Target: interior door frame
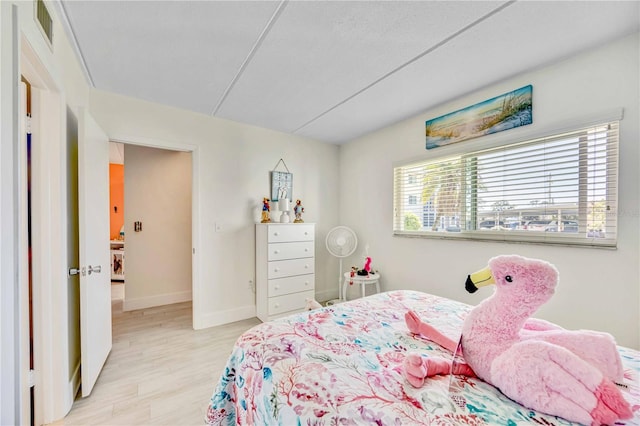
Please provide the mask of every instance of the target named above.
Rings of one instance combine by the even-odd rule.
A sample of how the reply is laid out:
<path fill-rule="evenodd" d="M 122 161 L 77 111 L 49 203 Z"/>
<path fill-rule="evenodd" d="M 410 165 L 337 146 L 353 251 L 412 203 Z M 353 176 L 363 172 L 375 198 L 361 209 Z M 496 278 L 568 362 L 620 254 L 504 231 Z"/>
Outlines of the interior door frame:
<path fill-rule="evenodd" d="M 200 288 L 200 263 L 198 255 L 200 251 L 200 225 L 199 202 L 200 193 L 199 190 L 199 149 L 197 145 L 185 143 L 181 143 L 138 137 L 125 136 L 109 136 L 110 142 L 121 143 L 125 145 L 133 145 L 175 151 L 187 152 L 191 153 L 192 195 L 191 216 L 192 214 L 192 285 L 192 329 L 199 329 L 203 310 L 201 305 Z M 125 168 L 126 166 L 126 156 L 125 158 Z"/>
<path fill-rule="evenodd" d="M 37 52 L 23 35 L 20 45 L 20 73 L 30 82 L 32 89 L 32 193 L 32 263 L 33 285 L 33 327 L 35 406 L 34 418 L 35 424 L 50 423 L 65 416 L 73 403 L 76 388 L 74 381 L 79 382 L 79 376 L 69 379 L 68 369 L 63 367 L 69 365 L 67 328 L 60 325 L 67 325 L 66 259 L 66 234 L 65 153 L 64 142 L 66 135 L 66 100 L 57 83 L 40 60 Z M 28 309 L 28 300 L 25 306 L 20 306 L 21 310 Z M 46 134 L 46 143 L 41 143 L 44 139 Z"/>

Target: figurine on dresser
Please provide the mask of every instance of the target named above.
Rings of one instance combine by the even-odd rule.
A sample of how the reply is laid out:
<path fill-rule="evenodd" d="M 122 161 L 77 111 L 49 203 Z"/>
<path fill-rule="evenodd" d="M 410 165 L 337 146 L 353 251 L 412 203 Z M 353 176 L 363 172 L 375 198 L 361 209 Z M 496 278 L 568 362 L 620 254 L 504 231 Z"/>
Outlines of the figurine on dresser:
<path fill-rule="evenodd" d="M 293 211 L 294 209 L 295 218 L 294 223 L 303 223 L 302 217 L 302 213 L 304 213 L 304 208 L 301 203 L 301 199 L 297 199 Z"/>
<path fill-rule="evenodd" d="M 261 219 L 261 223 L 267 223 L 271 222 L 269 211 L 270 212 L 269 198 L 264 197 L 263 200 L 262 214 Z"/>

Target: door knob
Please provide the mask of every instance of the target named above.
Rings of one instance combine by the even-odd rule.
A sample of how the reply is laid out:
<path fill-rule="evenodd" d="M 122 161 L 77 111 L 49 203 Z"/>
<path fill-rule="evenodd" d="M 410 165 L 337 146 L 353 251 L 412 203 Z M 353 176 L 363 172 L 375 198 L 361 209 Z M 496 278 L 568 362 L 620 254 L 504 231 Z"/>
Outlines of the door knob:
<path fill-rule="evenodd" d="M 101 272 L 101 265 L 96 265 L 92 267 L 90 264 L 88 267 L 88 274 L 90 275 L 92 272 L 99 273 Z"/>

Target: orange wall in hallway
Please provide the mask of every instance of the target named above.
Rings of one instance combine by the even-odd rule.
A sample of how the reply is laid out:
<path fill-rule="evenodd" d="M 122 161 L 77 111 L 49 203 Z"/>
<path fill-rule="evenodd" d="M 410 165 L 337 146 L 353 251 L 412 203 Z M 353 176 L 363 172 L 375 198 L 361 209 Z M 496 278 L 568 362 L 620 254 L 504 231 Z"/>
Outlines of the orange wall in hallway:
<path fill-rule="evenodd" d="M 124 223 L 124 165 L 118 164 L 110 163 L 110 237 L 112 241 L 118 239 L 120 230 Z"/>

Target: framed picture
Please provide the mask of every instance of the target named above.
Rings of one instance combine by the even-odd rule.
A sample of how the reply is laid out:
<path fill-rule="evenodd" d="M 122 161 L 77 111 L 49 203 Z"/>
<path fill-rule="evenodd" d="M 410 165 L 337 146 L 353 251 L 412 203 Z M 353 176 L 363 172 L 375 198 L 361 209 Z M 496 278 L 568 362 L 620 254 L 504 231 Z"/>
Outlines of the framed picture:
<path fill-rule="evenodd" d="M 522 126 L 532 124 L 532 84 L 451 113 L 429 120 L 425 121 L 426 137 L 426 149 L 431 149 Z"/>
<path fill-rule="evenodd" d="M 292 201 L 292 181 L 293 177 L 292 173 L 275 171 L 271 171 L 271 201 L 277 201 L 281 198 L 286 198 Z"/>
<path fill-rule="evenodd" d="M 111 280 L 124 280 L 124 250 L 112 249 L 111 252 Z"/>

